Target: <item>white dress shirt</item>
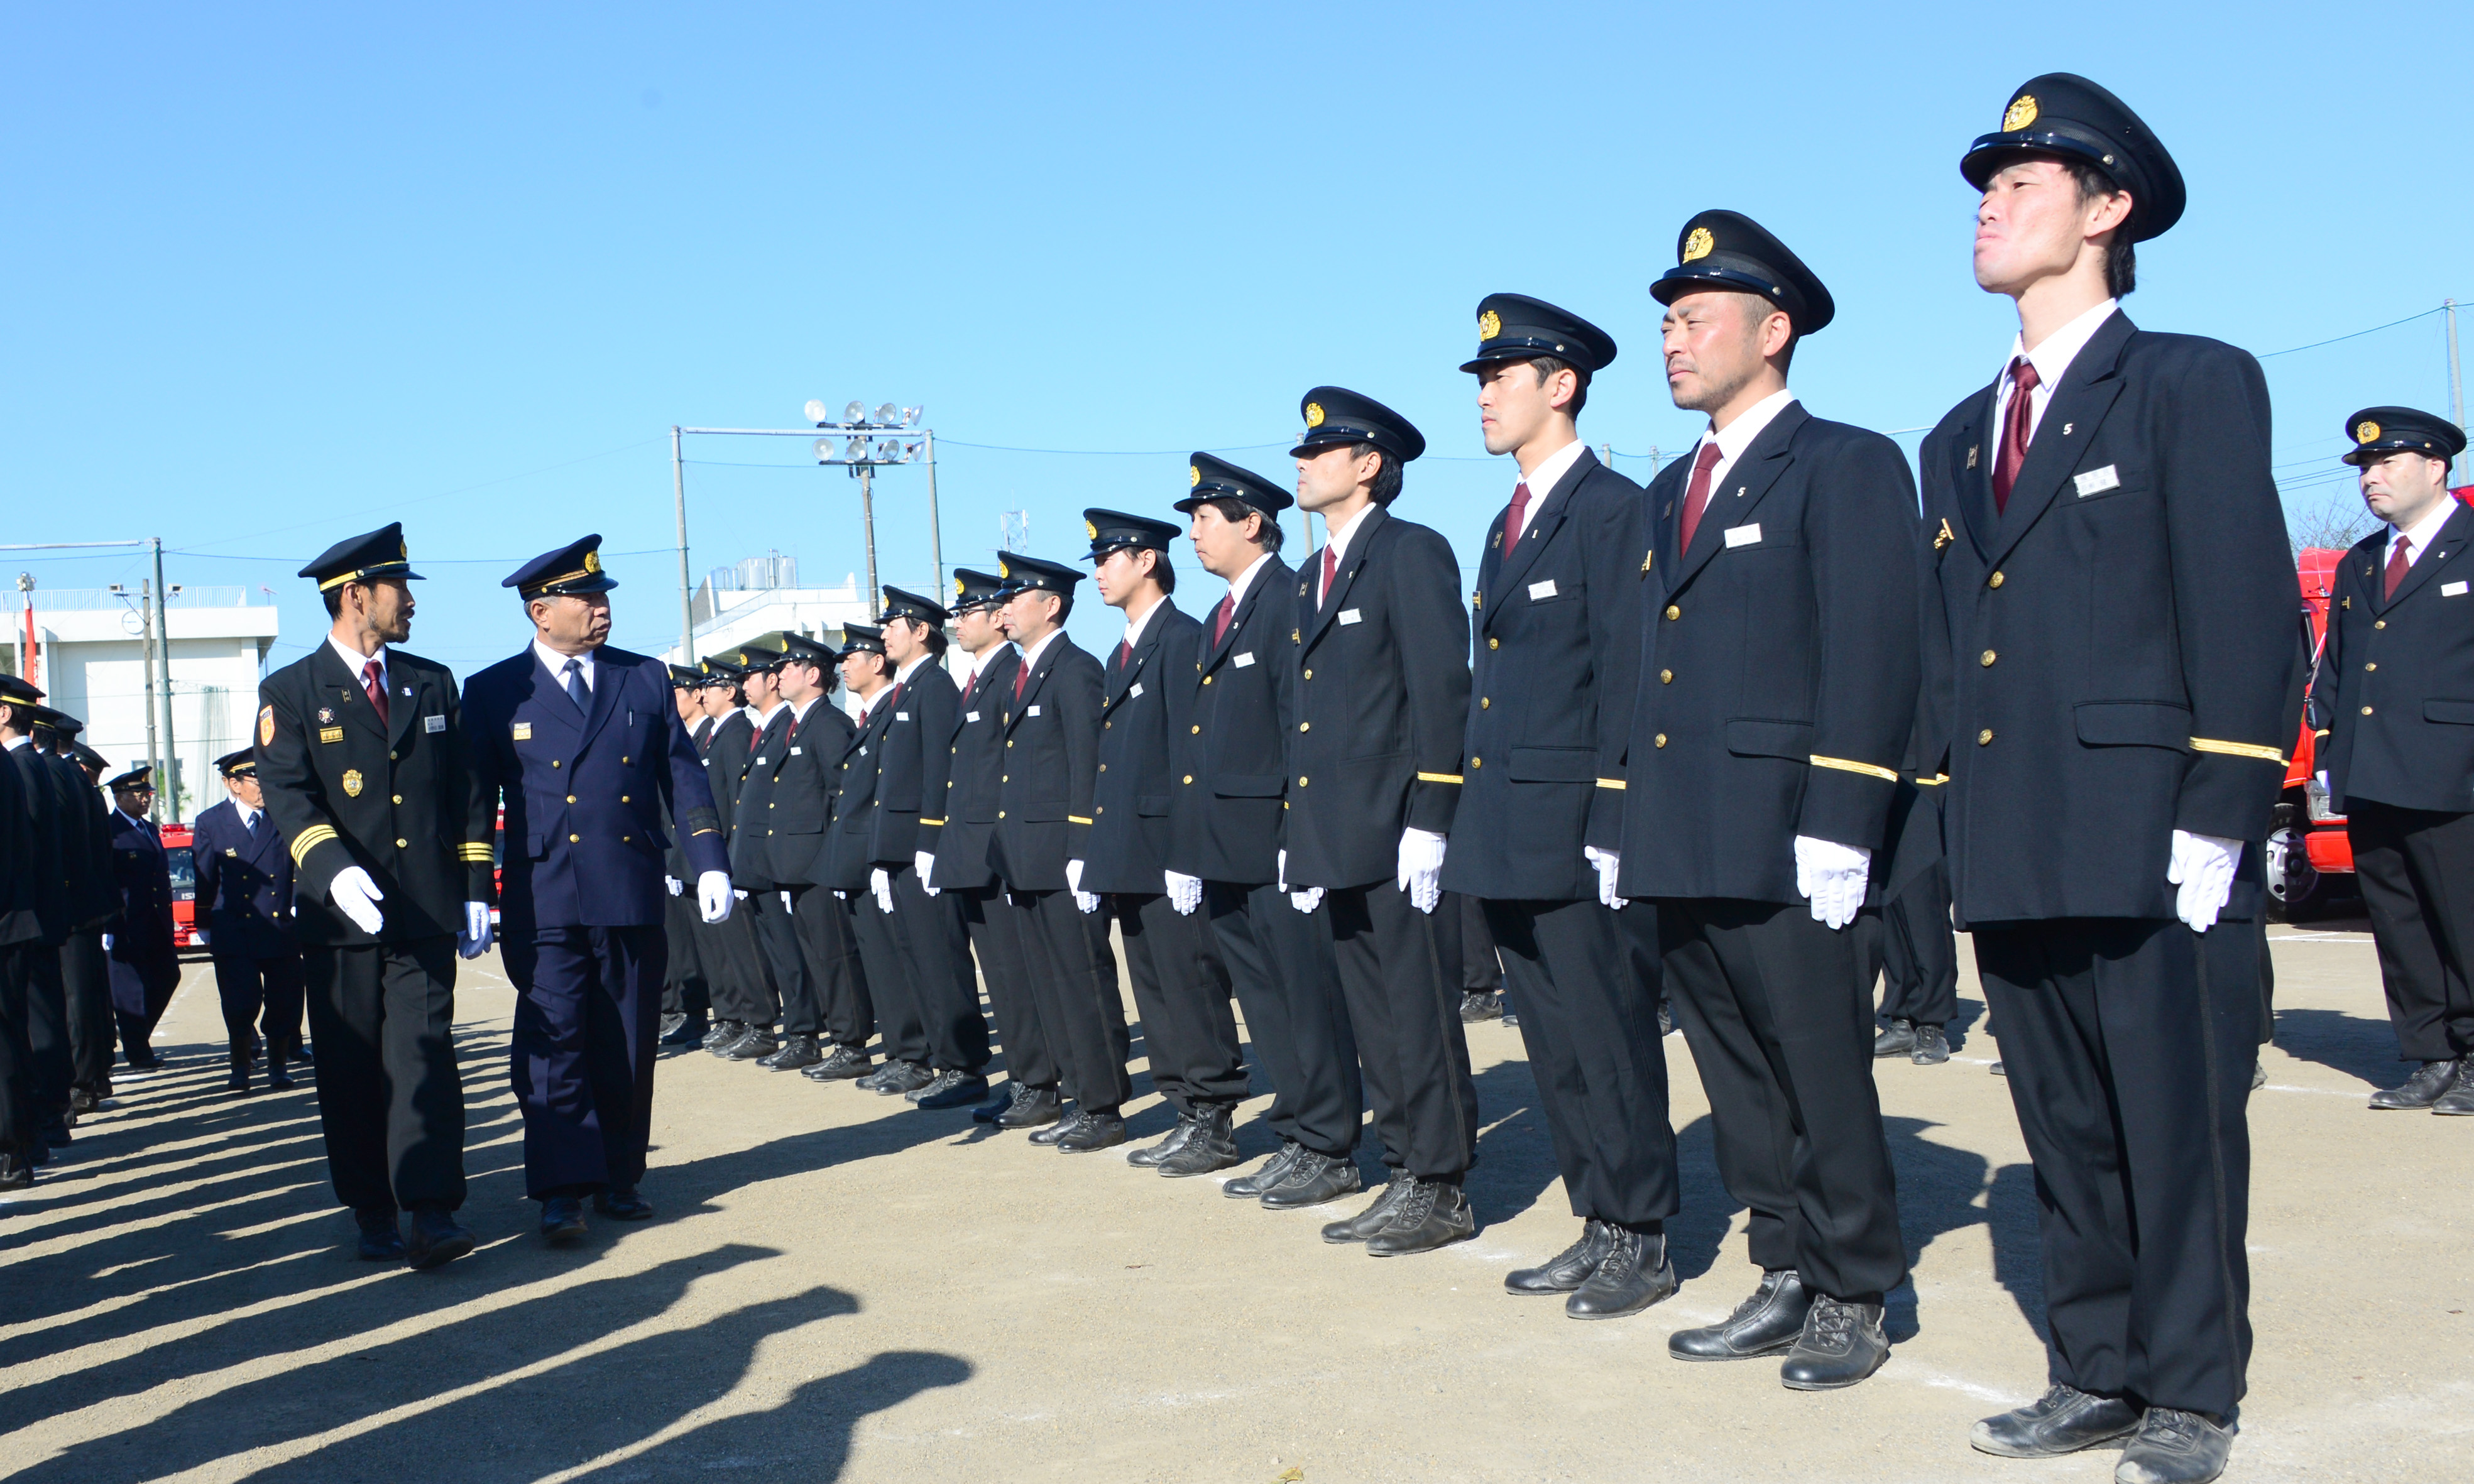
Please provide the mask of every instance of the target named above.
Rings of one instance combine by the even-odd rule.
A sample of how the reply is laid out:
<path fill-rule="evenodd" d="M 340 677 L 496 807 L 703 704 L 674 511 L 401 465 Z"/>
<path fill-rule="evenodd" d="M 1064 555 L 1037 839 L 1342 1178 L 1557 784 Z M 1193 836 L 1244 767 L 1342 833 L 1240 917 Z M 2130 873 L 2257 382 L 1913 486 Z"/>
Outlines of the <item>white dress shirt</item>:
<path fill-rule="evenodd" d="M 1230 583 L 1228 596 L 1232 614 L 1236 606 L 1241 605 L 1248 590 L 1262 569 L 1271 558 L 1272 553 L 1266 551 L 1259 555 Z"/>
<path fill-rule="evenodd" d="M 1721 453 L 1720 459 L 1712 467 L 1710 484 L 1710 503 L 1715 504 L 1717 492 L 1744 450 L 1785 408 L 1796 401 L 1791 391 L 1783 388 L 1756 404 L 1734 420 L 1725 430 L 1707 429 L 1693 449 L 1693 462 L 1697 463 L 1701 448 L 1714 441 Z"/>
<path fill-rule="evenodd" d="M 1027 650 L 1022 651 L 1022 660 L 1023 669 L 1027 672 L 1032 669 L 1041 653 L 1055 642 L 1064 631 L 1060 627 L 1050 632 Z"/>
<path fill-rule="evenodd" d="M 1129 649 L 1137 644 L 1141 634 L 1153 615 L 1168 606 L 1168 599 L 1164 596 L 1156 600 L 1138 617 L 1129 617 L 1127 621 L 1122 642 Z"/>
<path fill-rule="evenodd" d="M 1376 502 L 1370 500 L 1345 526 L 1334 529 L 1326 523 L 1326 548 L 1330 553 L 1330 565 L 1335 577 L 1340 564 L 1345 560 L 1348 543 L 1357 528 L 1365 523 L 1366 515 L 1376 507 Z M 1319 604 L 1328 594 L 1322 589 L 1322 559 L 1319 551 L 1315 556 Z"/>
<path fill-rule="evenodd" d="M 550 648 L 536 639 L 531 646 L 540 661 L 563 688 L 567 677 L 567 667 L 571 661 L 576 664 L 588 693 L 594 691 L 595 684 L 595 663 L 593 650 L 571 657 Z"/>
<path fill-rule="evenodd" d="M 2395 541 L 2401 534 L 2410 544 L 2406 550 L 2407 567 L 2413 569 L 2437 539 L 2440 529 L 2461 502 L 2452 496 L 2440 500 L 2430 513 L 2413 526 L 2402 530 L 2391 524 L 2389 550 L 2392 558 Z"/>
<path fill-rule="evenodd" d="M 1540 462 L 1535 470 L 1522 476 L 1530 491 L 1530 499 L 1518 512 L 1519 523 L 1506 533 L 1506 547 L 1515 544 L 1523 533 L 1547 497 L 1585 450 L 1586 445 L 1577 438 Z"/>
<path fill-rule="evenodd" d="M 364 676 L 367 664 L 374 658 L 379 665 L 378 685 L 382 693 L 387 688 L 389 671 L 386 647 L 382 643 L 374 654 L 366 656 L 357 653 L 345 645 L 329 631 L 328 639 L 330 645 L 357 681 Z"/>
<path fill-rule="evenodd" d="M 2047 406 L 2078 353 L 2118 308 L 2118 301 L 2109 298 L 2050 334 L 2033 350 L 2025 349 L 2022 337 L 2017 337 L 1997 379 L 1992 421 L 1987 447 L 1998 450 L 2001 446 L 2006 411 L 2012 389 L 2012 366 L 2023 353 L 2037 371 L 2038 384 L 2030 394 L 2029 440 L 2031 444 Z"/>

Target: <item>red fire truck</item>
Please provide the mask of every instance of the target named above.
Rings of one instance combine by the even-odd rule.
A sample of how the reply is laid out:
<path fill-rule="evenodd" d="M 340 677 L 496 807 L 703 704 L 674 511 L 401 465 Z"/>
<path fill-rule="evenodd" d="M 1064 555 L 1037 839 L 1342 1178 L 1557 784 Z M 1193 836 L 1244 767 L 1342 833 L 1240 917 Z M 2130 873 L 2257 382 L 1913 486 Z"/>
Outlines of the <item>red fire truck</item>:
<path fill-rule="evenodd" d="M 166 823 L 161 832 L 161 840 L 167 859 L 171 889 L 176 950 L 204 950 L 195 940 L 197 903 L 191 825 Z"/>

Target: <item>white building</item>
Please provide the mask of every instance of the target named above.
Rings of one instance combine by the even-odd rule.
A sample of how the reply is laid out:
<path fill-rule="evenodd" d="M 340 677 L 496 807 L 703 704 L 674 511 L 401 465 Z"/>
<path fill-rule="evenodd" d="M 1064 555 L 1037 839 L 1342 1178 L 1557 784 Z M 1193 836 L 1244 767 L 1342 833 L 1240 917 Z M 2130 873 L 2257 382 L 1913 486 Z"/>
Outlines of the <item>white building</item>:
<path fill-rule="evenodd" d="M 795 559 L 773 553 L 712 571 L 691 596 L 691 610 L 695 655 L 712 656 L 773 632 L 794 632 L 838 647 L 847 623 L 871 623 L 876 610 L 855 574 L 847 574 L 843 585 L 809 589 L 799 586 Z M 669 664 L 685 663 L 675 645 L 662 656 Z"/>
<path fill-rule="evenodd" d="M 278 634 L 277 611 L 271 596 L 243 587 L 174 587 L 164 612 L 170 654 L 171 737 L 158 736 L 158 749 L 171 758 L 170 777 L 158 777 L 162 818 L 183 822 L 224 796 L 212 760 L 249 743 L 266 657 Z M 29 598 L 45 703 L 85 722 L 81 740 L 109 761 L 115 772 L 146 761 L 148 754 L 144 646 L 137 593 L 132 590 L 36 590 L 8 603 L 12 669 L 21 675 L 34 672 L 26 652 Z"/>

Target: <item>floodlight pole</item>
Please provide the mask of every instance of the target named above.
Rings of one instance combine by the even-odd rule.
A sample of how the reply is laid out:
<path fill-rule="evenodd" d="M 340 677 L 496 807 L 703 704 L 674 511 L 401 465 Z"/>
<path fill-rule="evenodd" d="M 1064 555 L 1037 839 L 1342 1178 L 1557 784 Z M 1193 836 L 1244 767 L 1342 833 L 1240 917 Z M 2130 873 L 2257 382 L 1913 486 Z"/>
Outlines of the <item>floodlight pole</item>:
<path fill-rule="evenodd" d="M 673 458 L 674 507 L 676 523 L 680 606 L 682 626 L 680 643 L 683 665 L 692 669 L 696 663 L 692 638 L 692 611 L 687 527 L 685 510 L 682 444 L 682 427 L 674 425 L 670 431 Z"/>
<path fill-rule="evenodd" d="M 945 569 L 941 559 L 941 540 L 938 511 L 934 435 L 933 428 L 925 431 L 925 448 L 931 528 L 932 555 L 935 583 L 932 596 L 936 603 L 942 606 L 946 604 Z"/>
<path fill-rule="evenodd" d="M 852 471 L 861 481 L 867 574 L 867 596 L 871 613 L 877 611 L 881 605 L 878 591 L 877 557 L 873 527 L 872 498 L 872 463 L 860 463 Z"/>
<path fill-rule="evenodd" d="M 179 812 L 179 787 L 173 702 L 172 657 L 168 634 L 168 601 L 171 592 L 164 579 L 161 540 L 150 537 L 154 570 L 157 651 L 160 659 L 162 724 L 161 766 L 158 773 L 157 810 L 161 811 L 168 799 L 170 817 L 177 819 Z"/>
<path fill-rule="evenodd" d="M 2443 301 L 2445 317 L 2453 420 L 2462 433 L 2466 426 L 2457 318 L 2457 303 L 2451 298 Z M 2464 456 L 2461 454 L 2457 464 L 2461 470 L 2467 468 Z"/>

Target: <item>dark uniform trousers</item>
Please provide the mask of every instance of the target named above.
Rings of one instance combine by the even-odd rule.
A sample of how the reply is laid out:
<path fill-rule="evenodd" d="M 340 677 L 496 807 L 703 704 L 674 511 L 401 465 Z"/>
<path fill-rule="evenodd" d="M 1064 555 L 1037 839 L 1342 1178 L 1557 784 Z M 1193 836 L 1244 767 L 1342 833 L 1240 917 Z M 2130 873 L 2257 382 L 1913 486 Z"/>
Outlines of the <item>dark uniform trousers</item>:
<path fill-rule="evenodd" d="M 38 1106 L 28 1032 L 28 1008 L 34 961 L 42 957 L 57 958 L 57 951 L 32 940 L 0 946 L 0 1152 L 24 1155 L 39 1138 L 47 1110 Z"/>
<path fill-rule="evenodd" d="M 1071 890 L 1014 890 L 1009 909 L 1022 945 L 1038 1019 L 1060 1069 L 1062 1092 L 1081 1108 L 1095 1113 L 1119 1108 L 1132 1094 L 1127 1064 L 1129 1043 L 1105 912 L 1081 913 Z"/>
<path fill-rule="evenodd" d="M 970 942 L 959 901 L 943 892 L 932 898 L 923 888 L 914 866 L 887 867 L 895 910 L 890 917 L 912 999 L 928 1049 L 928 1064 L 935 1069 L 982 1075 L 989 1060 L 989 1036 L 970 956 Z"/>
<path fill-rule="evenodd" d="M 667 961 L 666 934 L 657 926 L 540 928 L 528 938 L 511 939 L 501 948 L 511 981 L 528 987 L 517 999 L 511 1058 L 513 1090 L 524 1113 L 524 1157 L 528 1198 L 541 1200 L 594 1188 L 635 1185 L 643 1178 L 654 1082 L 660 1000 Z"/>
<path fill-rule="evenodd" d="M 928 1034 L 904 954 L 902 938 L 895 916 L 884 911 L 872 888 L 852 889 L 840 905 L 867 984 L 884 1055 L 890 1059 L 926 1065 L 931 1056 Z"/>
<path fill-rule="evenodd" d="M 792 921 L 809 982 L 820 996 L 820 1031 L 807 1032 L 856 1051 L 864 1050 L 873 1030 L 876 1012 L 869 979 L 854 937 L 848 903 L 837 898 L 829 888 L 813 887 L 794 889 Z"/>
<path fill-rule="evenodd" d="M 1003 886 L 945 889 L 943 895 L 956 899 L 996 1024 L 996 1030 L 1009 1078 L 1030 1088 L 1055 1088 L 1059 1082 L 1059 1066 L 1041 1021 L 1031 986 L 1034 972 L 1027 959 L 1019 914 L 1006 903 Z"/>
<path fill-rule="evenodd" d="M 1478 1123 L 1476 1098 L 1459 1004 L 1463 975 L 1462 927 L 1457 894 L 1445 893 L 1432 913 L 1419 912 L 1393 880 L 1327 890 L 1322 906 L 1330 918 L 1334 958 L 1387 1165 L 1420 1179 L 1458 1182 L 1474 1162 Z"/>
<path fill-rule="evenodd" d="M 27 985 L 24 1017 L 30 1056 L 29 1064 L 35 1095 L 39 1106 L 47 1111 L 66 1108 L 74 1077 L 71 1022 L 61 950 L 51 949 L 35 954 Z M 145 1042 L 142 1036 L 134 1043 L 143 1055 Z M 144 1022 L 151 1034 L 153 1019 Z"/>
<path fill-rule="evenodd" d="M 1179 915 L 1166 894 L 1113 893 L 1104 897 L 1104 911 L 1115 917 L 1123 943 L 1154 1088 L 1181 1115 L 1211 1107 L 1232 1107 L 1246 1098 L 1249 1087 L 1230 1005 L 1230 980 L 1208 917 L 1200 908 L 1191 915 Z"/>
<path fill-rule="evenodd" d="M 749 908 L 759 893 L 751 890 L 745 899 L 735 902 L 733 913 L 719 924 L 698 924 L 702 942 L 713 950 L 705 959 L 714 997 L 715 1018 L 746 1024 L 770 1025 L 780 1014 L 780 1005 L 772 972 L 756 928 L 759 910 Z"/>
<path fill-rule="evenodd" d="M 2360 888 L 2370 916 L 2389 1006 L 2402 1058 L 2411 1061 L 2445 1060 L 2474 1054 L 2474 815 L 2402 808 L 2357 797 L 2347 799 L 2348 828 Z"/>
<path fill-rule="evenodd" d="M 1948 865 L 1943 862 L 1922 870 L 1884 906 L 1864 909 L 1853 929 L 1858 936 L 1858 981 L 1868 998 L 1877 976 L 1881 982 L 1880 1015 L 1944 1027 L 1956 1018 L 1957 951 L 1952 923 Z"/>
<path fill-rule="evenodd" d="M 109 1080 L 113 1062 L 116 1029 L 112 1011 L 108 960 L 101 944 L 99 930 L 72 931 L 59 952 L 65 994 L 74 1085 L 98 1092 Z M 303 1004 L 297 993 L 292 1002 L 290 1024 L 297 1028 L 301 1021 Z M 300 1034 L 294 1030 L 294 1045 Z"/>
<path fill-rule="evenodd" d="M 1265 1120 L 1276 1135 L 1327 1157 L 1347 1158 L 1356 1148 L 1363 1123 L 1364 1096 L 1358 1050 L 1340 982 L 1326 908 L 1310 914 L 1296 912 L 1287 893 L 1273 884 L 1254 886 L 1207 882 L 1204 907 L 1244 1017 L 1253 1056 L 1273 1083 L 1273 1100 Z"/>
<path fill-rule="evenodd" d="M 2239 920 L 2197 935 L 2176 919 L 2080 918 L 1974 927 L 1977 966 L 2001 1041 L 2011 1098 L 2037 1174 L 2051 1378 L 2090 1393 L 2230 1416 L 2241 1398 L 2250 1344 L 2244 1239 L 2249 1158 L 2245 1107 L 2257 1044 L 2257 937 Z"/>
<path fill-rule="evenodd" d="M 1519 1027 L 1550 1130 L 1559 1168 L 1574 1215 L 1639 1229 L 1674 1214 L 1679 1206 L 1664 1050 L 1658 1029 L 1659 975 L 1641 974 L 1635 935 L 1657 916 L 1652 903 L 1630 904 L 1617 913 L 1590 898 L 1577 901 L 1484 901 L 1484 907 L 1507 985 L 1519 1008 Z"/>
<path fill-rule="evenodd" d="M 214 953 L 212 963 L 231 1060 L 240 1067 L 249 1061 L 254 1025 L 262 1021 L 263 1036 L 270 1065 L 278 1065 L 298 1050 L 306 989 L 298 950 L 265 957 Z"/>
<path fill-rule="evenodd" d="M 431 1202 L 454 1210 L 466 1197 L 461 1156 L 466 1112 L 451 1033 L 455 965 L 454 937 L 443 936 L 381 944 L 344 946 L 303 944 L 309 1024 L 318 1050 L 319 1107 L 333 1186 L 341 1203 L 353 1207 L 399 1208 Z"/>
<path fill-rule="evenodd" d="M 1461 897 L 1461 915 L 1463 937 L 1463 989 L 1467 992 L 1490 993 L 1501 991 L 1506 976 L 1494 931 L 1490 922 L 1485 900 L 1464 893 Z"/>
<path fill-rule="evenodd" d="M 755 948 L 764 970 L 759 992 L 747 996 L 745 1021 L 766 1028 L 781 1020 L 787 1034 L 814 1034 L 821 1028 L 821 1001 L 815 992 L 798 944 L 793 918 L 794 906 L 785 906 L 780 888 L 768 888 L 751 891 L 747 900 L 737 905 L 749 917 Z"/>
<path fill-rule="evenodd" d="M 664 926 L 668 963 L 665 977 L 660 1007 L 663 1014 L 709 1013 L 713 1003 L 712 985 L 703 961 L 707 946 L 703 935 L 697 931 L 701 916 L 697 897 L 685 890 L 666 899 Z"/>

